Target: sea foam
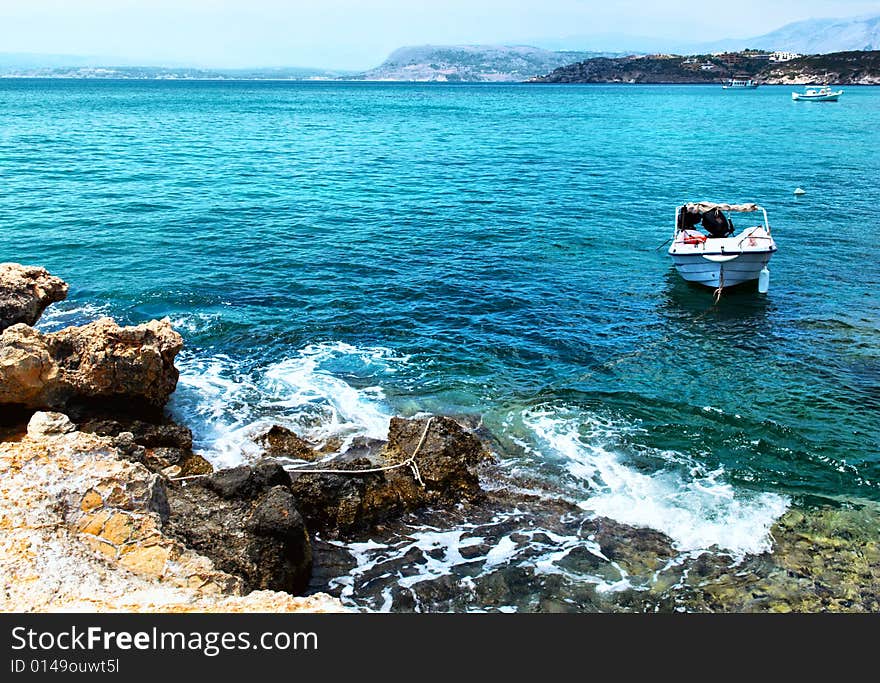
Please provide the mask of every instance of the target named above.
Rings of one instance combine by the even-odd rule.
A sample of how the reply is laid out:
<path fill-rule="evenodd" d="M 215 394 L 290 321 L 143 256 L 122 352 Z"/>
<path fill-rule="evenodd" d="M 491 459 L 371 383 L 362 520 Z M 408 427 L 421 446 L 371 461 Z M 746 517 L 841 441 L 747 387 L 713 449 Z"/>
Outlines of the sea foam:
<path fill-rule="evenodd" d="M 339 342 L 311 344 L 278 362 L 255 367 L 226 355 L 199 356 L 183 354 L 178 362 L 181 372 L 178 388 L 171 400 L 171 410 L 193 429 L 195 449 L 217 466 L 235 466 L 258 456 L 261 451 L 253 439 L 274 424 L 284 425 L 319 446 L 334 440 L 343 451 L 356 436 L 385 439 L 392 413 L 386 402 L 383 389 L 376 382 L 409 359 L 383 347 L 357 347 Z"/>
<path fill-rule="evenodd" d="M 636 465 L 632 447 L 624 443 L 624 434 L 629 442 L 638 427 L 564 407 L 547 406 L 524 411 L 521 416 L 523 424 L 534 432 L 535 448 L 543 458 L 557 459 L 568 475 L 583 488 L 583 497 L 579 505 L 586 511 L 635 526 L 652 528 L 668 534 L 682 552 L 716 547 L 734 554 L 766 552 L 771 548 L 770 527 L 788 508 L 789 501 L 786 497 L 772 493 L 754 493 L 736 490 L 726 481 L 724 468 L 709 469 L 684 453 L 639 447 L 664 465 L 657 469 Z"/>

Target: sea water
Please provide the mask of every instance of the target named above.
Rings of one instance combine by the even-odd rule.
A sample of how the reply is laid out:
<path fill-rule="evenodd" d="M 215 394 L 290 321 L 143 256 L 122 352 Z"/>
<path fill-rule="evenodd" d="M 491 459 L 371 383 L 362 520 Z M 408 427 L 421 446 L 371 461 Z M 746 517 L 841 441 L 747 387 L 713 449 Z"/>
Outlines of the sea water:
<path fill-rule="evenodd" d="M 69 299 L 50 308 L 39 325 L 47 331 L 109 315 L 129 324 L 167 315 L 186 340 L 171 412 L 194 429 L 196 448 L 218 466 L 232 466 L 260 455 L 252 438 L 272 424 L 284 424 L 316 442 L 347 443 L 356 436 L 383 437 L 393 414 L 441 413 L 479 419 L 497 442 L 505 469 L 551 485 L 585 512 L 668 533 L 683 554 L 711 547 L 733 554 L 769 550 L 771 525 L 790 505 L 880 501 L 880 265 L 872 253 L 880 201 L 880 88 L 850 87 L 836 105 L 793 103 L 786 87 L 729 93 L 716 86 L 567 86 L 245 82 L 146 82 L 75 80 L 0 80 L 0 260 L 43 265 L 72 284 Z M 757 202 L 766 207 L 779 249 L 770 264 L 774 287 L 763 297 L 752 284 L 727 291 L 715 306 L 710 291 L 682 283 L 660 245 L 671 236 L 675 205 L 694 200 Z M 468 530 L 415 529 L 397 549 L 438 548 L 424 578 L 455 567 Z M 498 535 L 484 559 L 487 567 L 523 560 L 507 532 Z M 562 550 L 581 540 L 559 537 L 528 560 L 550 571 Z M 351 547 L 363 569 L 388 548 L 368 543 Z M 733 221 L 745 228 L 753 218 L 740 214 Z"/>

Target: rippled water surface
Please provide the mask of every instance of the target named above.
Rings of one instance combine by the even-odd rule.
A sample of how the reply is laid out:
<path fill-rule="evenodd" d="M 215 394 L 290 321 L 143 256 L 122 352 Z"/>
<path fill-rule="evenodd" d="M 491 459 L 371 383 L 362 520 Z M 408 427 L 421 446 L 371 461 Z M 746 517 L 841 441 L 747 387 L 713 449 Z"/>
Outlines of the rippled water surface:
<path fill-rule="evenodd" d="M 181 383 L 171 409 L 195 429 L 198 446 L 218 464 L 232 464 L 257 454 L 250 437 L 270 422 L 286 423 L 313 438 L 384 436 L 389 416 L 426 411 L 480 416 L 503 448 L 506 467 L 552 484 L 587 512 L 667 532 L 683 552 L 716 545 L 737 553 L 768 548 L 768 527 L 794 501 L 880 500 L 880 265 L 871 250 L 880 202 L 880 88 L 849 88 L 838 104 L 792 103 L 786 87 L 731 94 L 715 87 L 100 82 L 90 81 L 1 81 L 0 91 L 0 259 L 42 264 L 72 283 L 70 299 L 46 314 L 45 329 L 109 314 L 129 323 L 169 315 L 186 339 Z M 669 236 L 676 204 L 697 199 L 758 202 L 767 207 L 779 248 L 767 297 L 748 287 L 730 290 L 714 308 L 710 292 L 683 284 L 658 246 Z"/>

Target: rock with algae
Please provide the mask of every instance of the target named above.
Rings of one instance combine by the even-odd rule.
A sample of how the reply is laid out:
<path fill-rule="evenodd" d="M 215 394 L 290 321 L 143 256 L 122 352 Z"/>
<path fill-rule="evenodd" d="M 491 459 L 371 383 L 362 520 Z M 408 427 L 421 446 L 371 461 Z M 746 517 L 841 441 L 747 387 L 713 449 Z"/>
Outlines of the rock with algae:
<path fill-rule="evenodd" d="M 880 612 L 880 514 L 875 508 L 865 507 L 830 508 L 792 509 L 782 517 L 772 529 L 773 547 L 770 553 L 733 558 L 720 553 L 705 553 L 660 573 L 645 601 L 660 609 L 675 609 L 703 612 Z"/>

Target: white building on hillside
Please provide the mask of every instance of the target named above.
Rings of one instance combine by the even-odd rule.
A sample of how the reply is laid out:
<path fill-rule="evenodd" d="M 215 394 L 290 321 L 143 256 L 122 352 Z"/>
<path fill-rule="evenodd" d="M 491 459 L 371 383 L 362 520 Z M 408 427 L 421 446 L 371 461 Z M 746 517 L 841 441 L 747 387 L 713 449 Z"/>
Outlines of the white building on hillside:
<path fill-rule="evenodd" d="M 798 53 L 785 51 L 776 51 L 770 54 L 770 61 L 777 62 L 784 62 L 799 58 L 804 55 Z"/>

